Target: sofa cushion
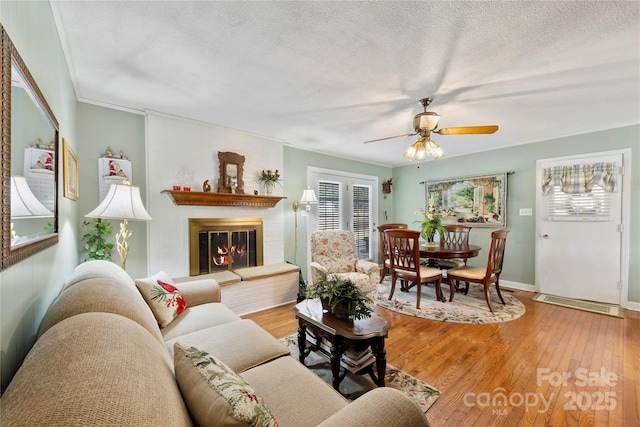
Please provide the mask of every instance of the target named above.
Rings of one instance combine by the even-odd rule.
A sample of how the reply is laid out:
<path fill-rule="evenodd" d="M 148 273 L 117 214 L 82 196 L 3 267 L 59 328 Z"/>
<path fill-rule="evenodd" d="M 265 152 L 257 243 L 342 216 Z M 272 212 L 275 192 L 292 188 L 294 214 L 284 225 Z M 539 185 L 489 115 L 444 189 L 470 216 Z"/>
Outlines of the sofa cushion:
<path fill-rule="evenodd" d="M 251 320 L 243 319 L 204 329 L 167 341 L 166 345 L 172 355 L 175 342 L 179 342 L 183 345 L 196 347 L 211 354 L 224 363 L 235 372 L 241 373 L 246 370 L 279 357 L 290 354 L 290 350 L 278 340 Z"/>
<path fill-rule="evenodd" d="M 192 307 L 187 308 L 177 319 L 161 330 L 165 342 L 178 337 L 184 335 L 214 326 L 238 320 L 241 318 L 222 303 L 208 303 Z"/>
<path fill-rule="evenodd" d="M 65 319 L 81 313 L 98 312 L 112 313 L 127 317 L 142 326 L 160 342 L 164 342 L 156 321 L 151 311 L 138 291 L 132 286 L 125 284 L 121 281 L 110 278 L 93 278 L 74 283 L 71 287 L 66 288 L 54 301 L 49 308 L 40 325 L 39 337 L 54 325 Z"/>
<path fill-rule="evenodd" d="M 263 398 L 280 427 L 295 427 L 316 426 L 335 413 L 348 405 L 347 400 L 340 395 L 328 384 L 291 356 L 285 356 L 245 371 L 241 374 Z"/>
<path fill-rule="evenodd" d="M 83 281 L 90 278 L 105 278 L 112 279 L 135 289 L 134 280 L 118 265 L 110 261 L 100 260 L 91 260 L 83 263 L 77 266 L 65 283 L 64 288 L 68 288 L 76 283 Z"/>
<path fill-rule="evenodd" d="M 223 363 L 208 353 L 192 346 L 185 346 L 177 342 L 174 347 L 174 354 L 176 380 L 182 392 L 185 402 L 194 421 L 201 426 L 249 426 L 278 427 L 265 403 L 248 382 L 239 376 Z"/>
<path fill-rule="evenodd" d="M 173 374 L 173 364 L 164 345 L 156 340 L 141 326 L 128 318 L 108 313 L 84 313 L 71 317 L 56 324 L 37 340 L 0 400 L 1 424 L 12 426 L 191 426 L 191 421 Z"/>
<path fill-rule="evenodd" d="M 135 284 L 138 289 L 151 309 L 160 327 L 164 328 L 182 313 L 187 307 L 186 302 L 167 274 L 161 271 L 147 278 L 135 280 Z"/>

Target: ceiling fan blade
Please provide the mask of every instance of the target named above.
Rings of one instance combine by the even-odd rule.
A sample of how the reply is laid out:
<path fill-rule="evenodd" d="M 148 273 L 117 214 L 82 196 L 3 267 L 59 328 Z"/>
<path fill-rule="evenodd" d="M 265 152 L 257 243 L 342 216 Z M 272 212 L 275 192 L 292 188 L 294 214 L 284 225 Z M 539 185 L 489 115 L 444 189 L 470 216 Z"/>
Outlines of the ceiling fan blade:
<path fill-rule="evenodd" d="M 386 140 L 397 138 L 406 137 L 417 135 L 417 133 L 413 133 L 411 134 L 406 134 L 394 136 L 378 139 L 366 141 L 362 142 L 364 143 L 368 143 Z"/>
<path fill-rule="evenodd" d="M 443 135 L 448 135 L 471 134 L 491 134 L 496 132 L 499 127 L 494 125 L 495 126 L 477 126 L 463 127 L 443 128 L 431 132 L 437 133 Z"/>

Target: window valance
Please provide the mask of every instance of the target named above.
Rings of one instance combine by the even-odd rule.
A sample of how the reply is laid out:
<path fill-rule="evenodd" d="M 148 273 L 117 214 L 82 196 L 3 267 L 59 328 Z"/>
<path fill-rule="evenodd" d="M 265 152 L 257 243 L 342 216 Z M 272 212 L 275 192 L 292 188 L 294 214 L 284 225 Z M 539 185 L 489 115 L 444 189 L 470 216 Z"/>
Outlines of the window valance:
<path fill-rule="evenodd" d="M 608 163 L 600 162 L 592 164 L 582 164 L 544 168 L 542 188 L 543 194 L 547 194 L 552 187 L 558 186 L 562 192 L 569 194 L 576 194 L 591 193 L 595 185 L 599 185 L 607 192 L 614 192 L 616 185 L 615 163 Z"/>

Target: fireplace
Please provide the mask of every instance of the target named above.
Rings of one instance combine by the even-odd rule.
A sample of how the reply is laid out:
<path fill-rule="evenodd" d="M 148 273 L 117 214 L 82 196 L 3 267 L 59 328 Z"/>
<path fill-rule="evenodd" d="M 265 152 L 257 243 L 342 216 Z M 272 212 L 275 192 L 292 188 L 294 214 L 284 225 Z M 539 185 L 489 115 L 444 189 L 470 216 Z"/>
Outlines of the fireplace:
<path fill-rule="evenodd" d="M 189 218 L 190 276 L 205 274 L 263 265 L 263 255 L 262 218 Z"/>

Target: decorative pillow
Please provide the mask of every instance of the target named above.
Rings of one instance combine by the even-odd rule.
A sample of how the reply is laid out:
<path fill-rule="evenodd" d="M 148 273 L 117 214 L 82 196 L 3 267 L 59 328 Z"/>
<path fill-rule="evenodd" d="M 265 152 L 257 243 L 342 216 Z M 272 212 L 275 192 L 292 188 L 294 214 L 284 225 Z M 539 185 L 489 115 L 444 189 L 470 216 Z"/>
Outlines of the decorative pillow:
<path fill-rule="evenodd" d="M 249 384 L 223 363 L 208 353 L 195 347 L 188 347 L 180 343 L 174 343 L 174 354 L 175 376 L 188 409 L 195 423 L 202 426 L 213 425 L 238 426 L 277 427 L 277 424 L 263 400 Z"/>
<path fill-rule="evenodd" d="M 186 302 L 167 274 L 162 271 L 148 278 L 135 280 L 136 286 L 151 309 L 160 327 L 163 328 L 169 324 L 181 313 L 188 307 Z"/>

